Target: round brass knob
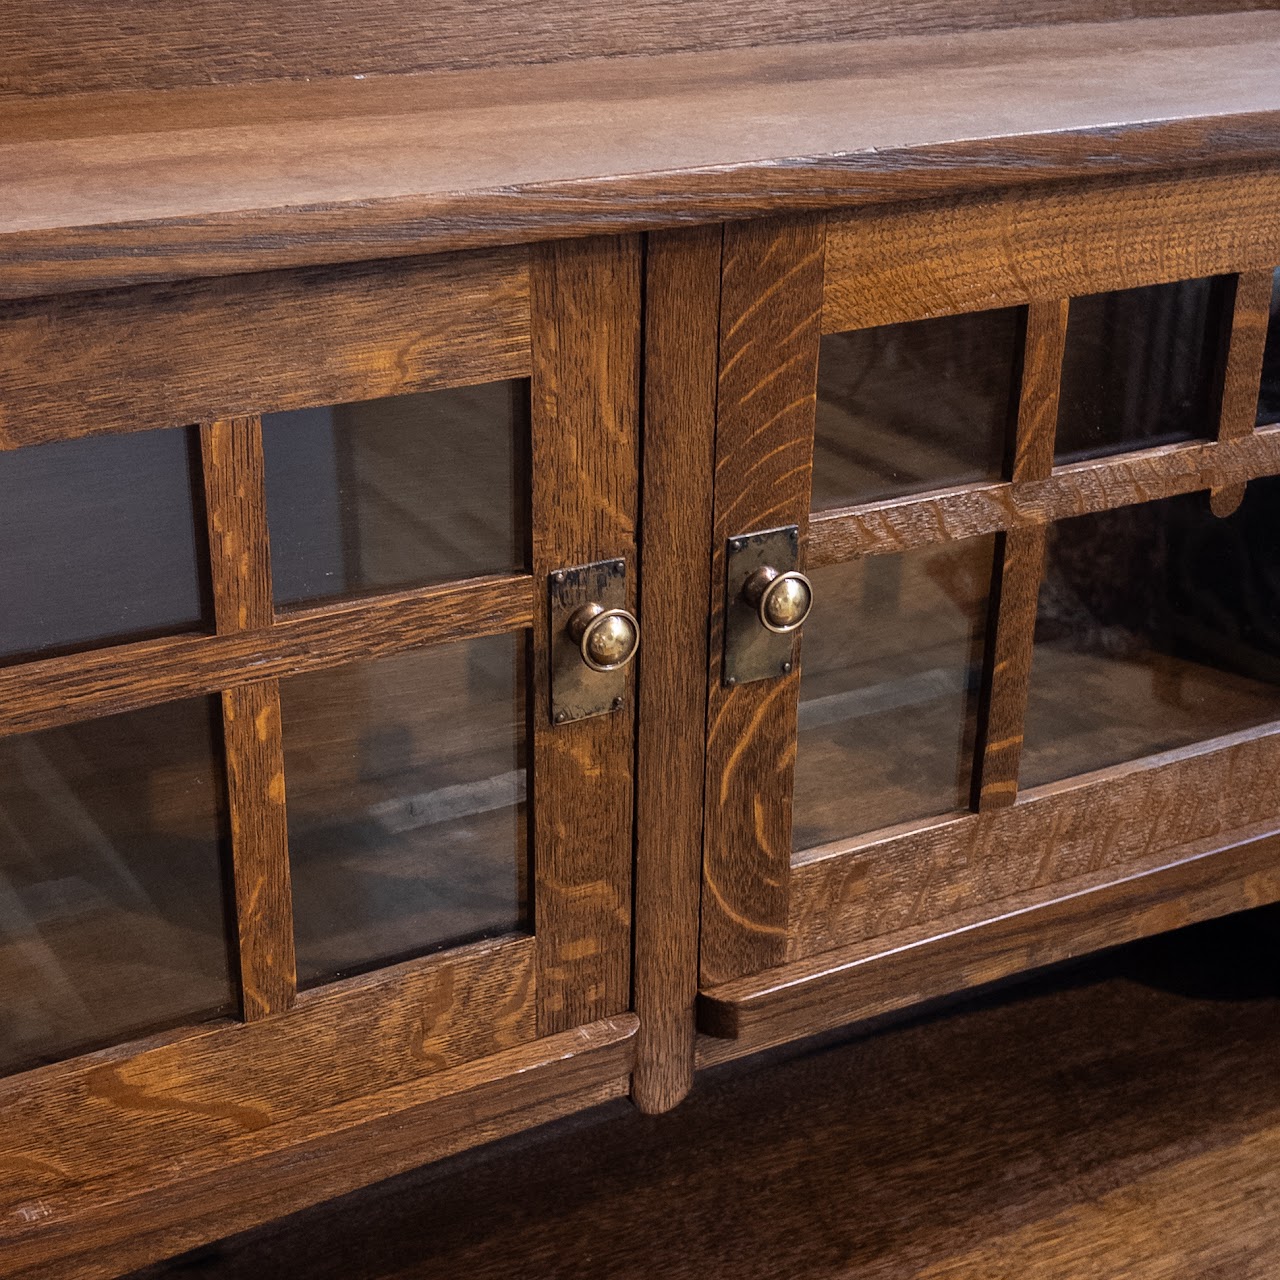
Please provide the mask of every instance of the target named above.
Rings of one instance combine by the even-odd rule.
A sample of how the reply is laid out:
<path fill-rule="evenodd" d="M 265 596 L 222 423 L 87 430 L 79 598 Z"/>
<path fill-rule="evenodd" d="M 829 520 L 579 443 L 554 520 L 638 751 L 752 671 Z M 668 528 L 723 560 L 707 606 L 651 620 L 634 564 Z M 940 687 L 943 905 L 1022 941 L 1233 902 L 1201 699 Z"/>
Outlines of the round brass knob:
<path fill-rule="evenodd" d="M 744 597 L 757 611 L 761 624 L 770 631 L 781 634 L 792 632 L 798 629 L 808 616 L 813 604 L 812 585 L 805 575 L 797 571 L 781 573 L 768 565 L 754 572 L 747 580 L 743 590 Z"/>
<path fill-rule="evenodd" d="M 584 663 L 593 670 L 603 672 L 621 669 L 631 662 L 639 647 L 639 625 L 637 619 L 624 608 L 605 609 L 596 602 L 580 607 L 569 620 L 569 631 L 580 651 Z"/>

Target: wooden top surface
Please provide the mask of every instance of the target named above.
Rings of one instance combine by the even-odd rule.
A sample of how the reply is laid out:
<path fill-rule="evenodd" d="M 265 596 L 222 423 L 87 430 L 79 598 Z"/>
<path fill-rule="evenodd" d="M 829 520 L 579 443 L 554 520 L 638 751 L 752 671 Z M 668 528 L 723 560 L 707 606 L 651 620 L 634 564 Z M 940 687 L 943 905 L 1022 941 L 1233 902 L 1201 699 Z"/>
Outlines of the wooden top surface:
<path fill-rule="evenodd" d="M 538 66 L 9 101 L 0 124 L 0 297 L 309 262 L 336 261 L 755 214 L 778 208 L 854 204 L 1006 183 L 1280 155 L 1280 12 L 1254 12 L 580 61 Z"/>

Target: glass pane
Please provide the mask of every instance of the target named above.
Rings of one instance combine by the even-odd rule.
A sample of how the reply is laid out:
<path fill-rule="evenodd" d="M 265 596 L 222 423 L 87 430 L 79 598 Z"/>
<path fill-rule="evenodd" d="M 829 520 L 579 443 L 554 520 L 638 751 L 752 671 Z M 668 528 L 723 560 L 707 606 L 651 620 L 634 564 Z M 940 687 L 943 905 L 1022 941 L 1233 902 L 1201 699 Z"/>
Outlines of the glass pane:
<path fill-rule="evenodd" d="M 1071 299 L 1056 438 L 1058 463 L 1214 434 L 1215 381 L 1225 297 L 1222 279 L 1195 280 Z"/>
<path fill-rule="evenodd" d="M 1257 425 L 1280 423 L 1280 268 L 1274 274 L 1257 417 Z"/>
<path fill-rule="evenodd" d="M 198 475 L 198 433 L 193 429 L 174 429 L 85 438 L 0 453 L 0 657 L 38 655 L 201 627 L 211 618 L 204 578 L 206 559 L 202 504 L 193 500 L 193 482 Z"/>
<path fill-rule="evenodd" d="M 823 510 L 931 488 L 1000 477 L 1016 395 L 1020 311 L 1005 309 L 829 335 L 822 339 L 819 365 L 812 509 Z"/>
<path fill-rule="evenodd" d="M 454 578 L 525 569 L 528 562 L 528 489 L 529 381 L 516 380 L 267 415 L 262 419 L 275 602 L 281 605 L 422 585 Z"/>
<path fill-rule="evenodd" d="M 216 747 L 216 699 L 197 699 L 0 741 L 0 1071 L 12 1071 L 169 1026 L 230 1013 L 234 1008 L 224 877 L 227 864 L 224 784 Z"/>
<path fill-rule="evenodd" d="M 816 604 L 804 628 L 792 847 L 799 850 L 907 821 L 969 807 L 976 708 L 994 550 L 993 538 L 980 538 L 921 549 L 896 556 L 876 556 L 813 571 Z"/>
<path fill-rule="evenodd" d="M 1021 785 L 1027 787 L 1119 763 L 1280 718 L 1280 479 L 1251 481 L 1243 506 L 1227 520 L 1212 516 L 1204 493 L 1064 521 L 1050 529 L 1044 581 L 1039 599 Z"/>
<path fill-rule="evenodd" d="M 462 940 L 517 929 L 523 920 L 526 851 L 525 775 L 524 643 L 509 635 L 426 649 L 282 681 L 287 802 L 300 982 L 310 985 Z"/>

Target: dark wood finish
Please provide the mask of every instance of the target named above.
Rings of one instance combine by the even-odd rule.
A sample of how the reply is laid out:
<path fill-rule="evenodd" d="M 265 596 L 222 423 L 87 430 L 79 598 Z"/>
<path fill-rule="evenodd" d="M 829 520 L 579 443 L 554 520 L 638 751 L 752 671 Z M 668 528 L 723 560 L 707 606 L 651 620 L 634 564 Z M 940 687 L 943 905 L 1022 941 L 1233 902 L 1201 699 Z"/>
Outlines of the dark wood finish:
<path fill-rule="evenodd" d="M 84 0 L 64 6 L 55 43 L 31 5 L 7 0 L 0 13 L 11 44 L 0 96 L 67 94 L 110 89 L 179 89 L 189 85 L 457 69 L 656 52 L 749 47 L 781 41 L 854 39 L 1116 18 L 1115 7 L 1096 0 L 1044 0 L 1014 9 L 1002 0 L 911 0 L 888 9 L 875 4 L 810 0 L 790 6 L 784 18 L 769 0 L 752 0 L 728 9 L 714 0 L 630 0 L 606 14 L 588 0 L 574 0 L 551 12 L 530 0 L 493 6 L 478 23 L 473 8 L 452 0 L 434 4 L 428 17 L 404 0 L 381 0 L 364 8 L 357 19 L 340 0 L 326 0 L 302 10 L 280 2 L 248 6 L 241 0 L 216 0 L 192 15 L 178 7 L 127 0 L 106 10 Z M 1191 5 L 1170 0 L 1129 0 L 1122 16 L 1141 19 L 1185 13 L 1225 13 L 1266 7 L 1258 0 L 1201 0 Z"/>
<path fill-rule="evenodd" d="M 707 723 L 707 765 L 700 966 L 702 984 L 713 984 L 778 963 L 784 953 L 791 846 L 791 767 L 794 758 L 799 672 L 726 690 L 721 681 L 727 538 L 787 524 L 807 525 L 810 492 L 823 264 L 823 226 L 817 219 L 730 225 L 725 232 L 720 323 L 720 351 L 711 599 L 711 655 Z"/>
<path fill-rule="evenodd" d="M 1221 440 L 1237 439 L 1248 435 L 1254 430 L 1259 388 L 1273 286 L 1273 272 L 1268 269 L 1241 273 L 1234 282 L 1220 404 L 1217 438 Z M 1239 507 L 1245 492 L 1245 483 L 1214 489 L 1211 495 L 1212 510 L 1220 517 L 1228 516 Z"/>
<path fill-rule="evenodd" d="M 143 1171 L 208 1150 L 210 1161 L 245 1134 L 263 1134 L 364 1095 L 380 1092 L 534 1039 L 534 940 L 520 938 L 489 942 L 373 973 L 301 995 L 292 1013 L 246 1025 L 220 1024 L 95 1053 L 0 1082 L 0 1112 L 4 1117 L 0 1161 L 12 1179 L 3 1190 L 4 1222 L 15 1226 L 18 1206 L 45 1198 L 64 1199 L 74 1187 L 116 1179 L 123 1190 Z"/>
<path fill-rule="evenodd" d="M 221 634 L 258 630 L 271 625 L 273 609 L 261 429 L 258 418 L 237 418 L 205 424 L 201 430 L 201 449 L 216 629 Z"/>
<path fill-rule="evenodd" d="M 74 436 L 177 425 L 515 377 L 529 373 L 528 252 L 511 249 L 418 260 L 256 275 L 14 303 L 0 307 L 0 448 L 11 448 Z"/>
<path fill-rule="evenodd" d="M 1205 919 L 1280 900 L 1280 836 L 1270 835 L 1224 849 L 1196 854 L 1098 888 L 1062 896 L 976 924 L 900 945 L 886 938 L 877 952 L 866 946 L 830 953 L 702 993 L 699 1000 L 699 1025 L 710 1034 L 747 1041 L 756 1049 L 847 1023 L 884 1014 L 904 1006 Z"/>
<path fill-rule="evenodd" d="M 178 1168 L 160 1167 L 129 1183 L 90 1182 L 63 1196 L 42 1198 L 35 1214 L 7 1213 L 0 1235 L 9 1276 L 25 1279 L 108 1280 L 125 1267 L 134 1267 L 298 1209 L 461 1150 L 624 1094 L 634 1054 L 635 1016 L 626 1014 L 405 1082 L 271 1127 L 244 1132 L 207 1158 L 194 1157 Z"/>
<path fill-rule="evenodd" d="M 835 208 L 1044 181 L 1276 159 L 1280 151 L 1280 105 L 1272 72 L 1277 15 L 1257 12 L 842 42 L 456 72 L 385 82 L 376 77 L 101 97 L 90 95 L 9 107 L 0 163 L 8 178 L 0 238 L 0 296 L 10 297 L 584 234 L 631 231 L 812 208 Z M 1260 250 L 1276 241 L 1265 212 L 1273 198 L 1225 206 L 1215 231 L 1225 251 L 1243 243 L 1231 228 L 1254 223 Z M 1155 230 L 1171 278 L 1207 273 L 1180 267 L 1187 246 L 1158 232 L 1188 210 L 1148 208 L 1139 223 Z M 938 241 L 914 270 L 903 264 L 901 244 L 890 252 L 905 285 L 940 267 Z M 1113 262 L 1102 243 L 1066 273 L 1078 279 Z M 966 310 L 974 289 L 955 274 L 944 309 Z M 550 58 L 573 46 L 574 21 L 559 14 Z M 245 25 L 256 51 L 273 23 Z M 871 230 L 866 249 L 878 254 L 891 247 Z M 48 68 L 60 63 L 58 44 L 40 60 Z M 189 14 L 177 20 L 186 57 Z M 1062 248 L 1067 264 L 1084 226 Z M 486 32 L 494 13 L 467 28 Z M 1254 173 L 1242 188 L 1267 182 Z"/>
<path fill-rule="evenodd" d="M 1268 166 L 1232 172 L 1172 174 L 1127 182 L 1104 181 L 986 193 L 969 198 L 874 209 L 829 218 L 827 279 L 822 326 L 827 332 L 1268 267 L 1280 261 L 1280 234 L 1268 212 L 1280 194 L 1280 174 Z"/>
<path fill-rule="evenodd" d="M 907 496 L 813 516 L 809 532 L 809 563 L 815 567 L 845 561 L 857 555 L 894 552 L 943 541 L 1020 528 L 1030 528 L 1069 517 L 1212 488 L 1227 487 L 1252 478 L 1280 473 L 1280 428 L 1265 427 L 1250 435 L 1230 440 L 1180 443 L 1056 467 L 1049 479 L 1019 483 L 976 483 L 928 494 Z"/>
<path fill-rule="evenodd" d="M 956 817 L 904 831 L 890 831 L 805 855 L 792 869 L 788 960 L 804 959 L 841 944 L 884 935 L 928 921 L 940 922 L 966 907 L 998 902 L 1024 889 L 1049 886 L 1106 866 L 1118 876 L 1148 853 L 1221 837 L 1254 824 L 1280 825 L 1280 800 L 1269 780 L 1280 765 L 1280 733 L 1273 725 L 1026 791 L 1012 808 Z"/>
<path fill-rule="evenodd" d="M 718 326 L 722 233 L 718 227 L 656 234 L 649 238 L 646 256 L 645 420 L 640 598 L 646 647 L 639 661 L 633 1006 L 640 1020 L 632 1098 L 646 1112 L 666 1111 L 686 1095 L 693 1080 L 702 845 L 708 638 L 705 614 L 691 603 L 709 598 L 715 451 Z"/>
<path fill-rule="evenodd" d="M 536 591 L 532 712 L 533 768 L 534 918 L 538 938 L 539 1034 L 547 1035 L 623 1011 L 630 1001 L 634 705 L 630 693 L 618 712 L 556 727 L 549 716 L 547 577 L 558 569 L 620 556 L 627 561 L 630 605 L 635 605 L 635 537 L 638 518 L 641 247 L 638 238 L 562 242 L 538 248 L 532 268 L 533 366 L 532 401 L 533 562 Z"/>
<path fill-rule="evenodd" d="M 1015 801 L 1032 655 L 1035 619 L 1045 546 L 1043 526 L 1008 531 L 998 536 L 990 602 L 989 641 L 986 647 L 974 770 L 974 799 L 978 810 L 1006 807 Z M 1054 441 L 1068 311 L 1067 299 L 1053 299 L 1029 304 L 1026 320 L 1019 401 L 1010 478 L 1014 484 L 1047 479 L 1053 471 Z"/>
<path fill-rule="evenodd" d="M 222 693 L 222 705 L 234 874 L 242 1016 L 249 1022 L 290 1009 L 297 991 L 279 689 L 277 679 L 247 685 L 239 685 Z"/>
<path fill-rule="evenodd" d="M 985 661 L 974 773 L 975 805 L 981 812 L 1008 807 L 1016 800 L 1025 711 L 1030 678 L 1035 619 L 1045 548 L 1044 526 L 1005 532 L 998 537 L 991 601 L 991 621 Z"/>
<path fill-rule="evenodd" d="M 175 698 L 216 692 L 246 678 L 267 679 L 326 668 L 350 661 L 383 656 L 422 645 L 500 633 L 531 625 L 534 609 L 532 580 L 523 574 L 475 579 L 288 613 L 263 632 L 170 637 L 0 668 L 0 734 L 19 733 L 138 708 Z"/>

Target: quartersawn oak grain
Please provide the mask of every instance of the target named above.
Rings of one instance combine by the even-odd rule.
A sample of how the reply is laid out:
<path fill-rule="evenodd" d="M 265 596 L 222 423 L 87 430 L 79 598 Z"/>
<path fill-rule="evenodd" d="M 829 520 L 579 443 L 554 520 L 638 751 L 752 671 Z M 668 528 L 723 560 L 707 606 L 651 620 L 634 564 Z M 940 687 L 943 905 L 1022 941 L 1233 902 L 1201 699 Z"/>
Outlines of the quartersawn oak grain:
<path fill-rule="evenodd" d="M 1102 181 L 989 192 L 959 199 L 900 205 L 830 216 L 823 327 L 830 332 L 1275 266 L 1280 260 L 1280 228 L 1272 214 L 1280 195 L 1280 170 L 1262 166 L 1233 172 L 1168 174 L 1132 181 Z"/>
<path fill-rule="evenodd" d="M 532 1040 L 535 1034 L 534 940 L 517 938 L 482 943 L 351 979 L 300 996 L 292 1012 L 250 1024 L 226 1024 L 100 1052 L 0 1081 L 0 1167 L 6 1170 L 0 1234 L 14 1226 L 11 1214 L 21 1203 L 66 1197 L 80 1184 L 114 1185 L 121 1194 L 170 1162 L 176 1172 L 200 1150 L 214 1163 L 227 1144 L 246 1134 L 261 1134 L 360 1096 L 384 1090 Z"/>
<path fill-rule="evenodd" d="M 1218 838 L 1245 827 L 1267 823 L 1280 826 L 1280 797 L 1271 781 L 1280 765 L 1280 729 L 1272 724 L 1027 791 L 1012 808 L 958 816 L 905 830 L 884 832 L 806 855 L 792 868 L 787 960 L 795 960 L 930 921 L 941 923 L 952 914 L 983 903 L 993 903 L 1030 887 L 1044 888 L 1105 867 L 1122 876 L 1129 865 L 1153 852 Z"/>
<path fill-rule="evenodd" d="M 634 798 L 634 673 L 621 708 L 610 714 L 556 726 L 550 720 L 548 580 L 556 570 L 609 558 L 624 557 L 628 567 L 628 607 L 635 609 L 639 471 L 639 414 L 642 253 L 638 237 L 560 242 L 539 247 L 532 266 L 532 486 L 535 629 L 532 696 L 534 901 L 538 954 L 539 1034 L 547 1035 L 624 1011 L 631 999 L 632 825 Z"/>
<path fill-rule="evenodd" d="M 777 963 L 784 953 L 791 846 L 792 775 L 797 727 L 799 667 L 774 679 L 725 688 L 722 681 L 726 544 L 730 537 L 790 524 L 799 525 L 802 546 L 810 501 L 823 264 L 823 227 L 820 219 L 733 224 L 725 230 L 722 283 L 711 611 L 700 967 L 702 985 L 714 984 Z"/>
<path fill-rule="evenodd" d="M 173 426 L 525 376 L 529 373 L 528 250 L 516 248 L 417 260 L 241 276 L 96 294 L 14 302 L 0 306 L 0 449 L 98 433 Z"/>
<path fill-rule="evenodd" d="M 914 1003 L 1195 922 L 1280 900 L 1280 836 L 1266 834 L 1181 852 L 1164 865 L 1105 884 L 1045 898 L 1042 902 L 1002 912 L 983 921 L 921 937 L 889 938 L 826 953 L 704 992 L 699 999 L 699 1025 L 708 1034 L 742 1040 L 741 1050 L 750 1051 L 854 1021 L 875 1017 Z"/>
<path fill-rule="evenodd" d="M 1019 482 L 985 482 L 816 514 L 809 525 L 809 563 L 815 567 L 842 562 L 860 554 L 883 554 L 1011 529 L 1030 528 L 1065 518 L 1227 485 L 1280 473 L 1280 428 L 1267 427 L 1231 440 L 1193 442 L 1163 446 L 1060 466 L 1045 480 Z"/>
<path fill-rule="evenodd" d="M 715 451 L 717 349 L 722 233 L 717 227 L 650 235 L 646 255 L 646 338 L 644 358 L 644 437 L 640 599 L 646 645 L 639 658 L 633 1006 L 640 1020 L 632 1098 L 646 1112 L 666 1111 L 686 1095 L 693 1080 L 702 845 L 708 638 L 705 612 L 692 604 L 709 598 Z"/>
<path fill-rule="evenodd" d="M 1268 269 L 1242 273 L 1234 280 L 1220 396 L 1217 438 L 1221 440 L 1239 439 L 1254 431 L 1263 358 L 1269 321 L 1274 273 Z M 1210 501 L 1215 514 L 1224 518 L 1238 508 L 1245 494 L 1245 483 L 1213 489 Z"/>
<path fill-rule="evenodd" d="M 269 629 L 254 632 L 168 637 L 0 668 L 0 735 L 20 733 L 145 707 L 175 698 L 213 693 L 248 679 L 265 680 L 388 655 L 424 645 L 498 634 L 530 626 L 533 616 L 532 580 L 526 575 L 504 575 L 465 580 L 283 614 Z"/>
<path fill-rule="evenodd" d="M 748 49 L 405 77 L 206 89 L 188 94 L 74 95 L 53 110 L 44 101 L 6 110 L 9 144 L 0 148 L 7 185 L 0 235 L 0 296 L 18 297 L 125 284 L 668 226 L 949 195 L 982 188 L 1210 165 L 1274 163 L 1280 152 L 1280 107 L 1273 70 L 1277 15 L 1255 12 Z"/>
<path fill-rule="evenodd" d="M 64 1198 L 43 1198 L 39 1215 L 6 1215 L 0 1241 L 15 1280 L 110 1280 L 122 1266 L 134 1267 L 341 1194 L 362 1185 L 625 1094 L 634 1055 L 635 1015 L 624 1014 L 359 1097 L 271 1128 L 243 1134 L 214 1157 L 193 1159 L 180 1169 L 158 1168 L 150 1177 L 125 1183 L 88 1184 Z"/>

